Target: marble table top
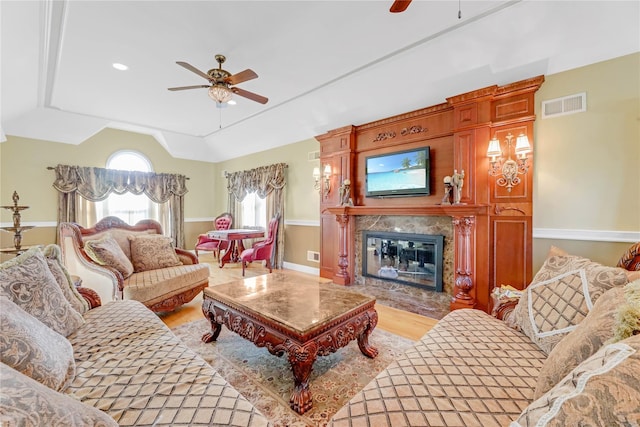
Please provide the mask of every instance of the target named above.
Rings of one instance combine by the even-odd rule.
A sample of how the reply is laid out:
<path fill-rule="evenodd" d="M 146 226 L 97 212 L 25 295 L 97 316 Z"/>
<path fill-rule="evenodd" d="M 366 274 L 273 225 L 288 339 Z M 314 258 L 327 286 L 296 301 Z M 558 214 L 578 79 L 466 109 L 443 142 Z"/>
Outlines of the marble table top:
<path fill-rule="evenodd" d="M 300 277 L 274 272 L 273 273 L 240 280 L 207 288 L 204 289 L 205 298 L 209 298 L 242 310 L 257 313 L 273 321 L 281 324 L 301 335 L 306 333 L 313 329 L 320 328 L 333 320 L 370 303 L 375 302 L 375 298 L 352 291 L 348 287 L 327 283 L 325 279 L 300 276 Z"/>

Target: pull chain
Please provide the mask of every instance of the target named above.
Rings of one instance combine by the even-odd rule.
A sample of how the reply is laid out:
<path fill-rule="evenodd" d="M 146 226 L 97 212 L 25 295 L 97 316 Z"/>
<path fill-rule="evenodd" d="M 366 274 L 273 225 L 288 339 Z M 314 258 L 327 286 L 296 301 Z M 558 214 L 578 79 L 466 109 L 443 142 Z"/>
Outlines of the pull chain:
<path fill-rule="evenodd" d="M 461 7 L 461 0 L 459 0 L 459 4 L 458 19 L 461 19 L 462 18 Z"/>

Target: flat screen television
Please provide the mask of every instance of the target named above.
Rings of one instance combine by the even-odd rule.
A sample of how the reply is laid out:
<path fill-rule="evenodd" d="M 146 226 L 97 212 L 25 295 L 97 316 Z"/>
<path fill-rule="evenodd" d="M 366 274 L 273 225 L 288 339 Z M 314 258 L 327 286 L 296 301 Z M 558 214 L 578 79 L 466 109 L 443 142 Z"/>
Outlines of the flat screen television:
<path fill-rule="evenodd" d="M 365 162 L 366 192 L 366 197 L 389 197 L 430 195 L 430 146 L 420 148 L 366 157 Z"/>

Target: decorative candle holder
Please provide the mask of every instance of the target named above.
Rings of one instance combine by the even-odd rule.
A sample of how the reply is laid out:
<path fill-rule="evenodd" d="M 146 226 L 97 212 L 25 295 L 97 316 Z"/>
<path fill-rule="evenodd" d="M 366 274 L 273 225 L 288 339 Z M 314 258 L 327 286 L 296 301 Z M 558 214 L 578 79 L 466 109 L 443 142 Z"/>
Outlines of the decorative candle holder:
<path fill-rule="evenodd" d="M 0 206 L 0 207 L 4 209 L 8 209 L 13 211 L 13 227 L 0 227 L 0 229 L 10 232 L 14 232 L 14 246 L 16 251 L 19 251 L 21 248 L 22 232 L 31 229 L 36 226 L 23 226 L 20 224 L 21 220 L 21 211 L 30 208 L 27 206 L 22 206 L 18 205 L 19 197 L 17 191 L 14 191 L 12 198 L 14 204 L 6 206 Z"/>

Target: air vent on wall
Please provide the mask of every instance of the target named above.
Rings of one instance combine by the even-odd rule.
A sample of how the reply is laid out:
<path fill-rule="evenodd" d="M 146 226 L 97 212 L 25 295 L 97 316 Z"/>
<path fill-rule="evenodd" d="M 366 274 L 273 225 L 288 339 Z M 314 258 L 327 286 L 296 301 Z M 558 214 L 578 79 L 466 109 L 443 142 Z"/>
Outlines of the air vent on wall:
<path fill-rule="evenodd" d="M 314 161 L 320 159 L 320 151 L 314 151 L 308 153 L 308 161 Z"/>
<path fill-rule="evenodd" d="M 559 116 L 577 113 L 586 111 L 586 92 L 571 95 L 542 102 L 542 118 L 558 117 Z"/>

